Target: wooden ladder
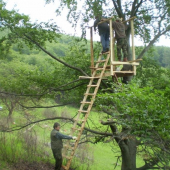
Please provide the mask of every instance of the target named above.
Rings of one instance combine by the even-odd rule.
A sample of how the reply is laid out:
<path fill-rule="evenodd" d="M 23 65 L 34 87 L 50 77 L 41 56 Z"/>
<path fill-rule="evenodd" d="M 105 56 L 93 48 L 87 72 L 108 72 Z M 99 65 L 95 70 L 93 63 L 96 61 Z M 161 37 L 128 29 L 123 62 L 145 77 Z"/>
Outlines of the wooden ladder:
<path fill-rule="evenodd" d="M 69 170 L 70 165 L 74 155 L 77 147 L 86 122 L 93 105 L 97 93 L 103 76 L 109 60 L 110 56 L 110 52 L 108 52 L 103 55 L 107 55 L 106 59 L 102 60 L 101 61 L 102 55 L 101 53 L 100 55 L 97 62 L 96 63 L 94 70 L 91 77 L 85 76 L 81 76 L 78 78 L 85 79 L 90 79 L 89 84 L 88 86 L 87 84 L 87 89 L 84 95 L 83 101 L 81 103 L 80 108 L 76 117 L 74 120 L 74 124 L 72 128 L 71 129 L 71 135 L 77 136 L 77 139 L 75 143 L 73 144 L 69 141 L 66 142 L 66 145 L 64 145 L 63 157 L 66 161 L 66 166 L 62 166 L 65 170 Z M 78 125 L 82 127 L 79 127 L 78 129 Z M 97 72 L 99 72 L 98 74 L 97 76 Z"/>

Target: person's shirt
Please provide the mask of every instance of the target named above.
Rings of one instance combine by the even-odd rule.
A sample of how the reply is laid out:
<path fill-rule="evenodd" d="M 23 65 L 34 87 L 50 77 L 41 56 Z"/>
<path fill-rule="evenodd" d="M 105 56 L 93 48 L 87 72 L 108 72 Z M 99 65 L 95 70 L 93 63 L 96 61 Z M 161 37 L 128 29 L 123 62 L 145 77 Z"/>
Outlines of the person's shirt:
<path fill-rule="evenodd" d="M 50 134 L 51 138 L 51 148 L 54 149 L 60 149 L 64 146 L 63 145 L 62 139 L 72 139 L 72 137 L 65 135 L 61 133 L 55 129 L 54 128 L 51 132 L 51 136 Z"/>
<path fill-rule="evenodd" d="M 126 37 L 125 30 L 126 29 L 124 24 L 121 22 L 114 21 L 113 23 L 112 21 L 112 26 L 115 31 L 115 37 L 116 39 L 125 38 Z"/>
<path fill-rule="evenodd" d="M 102 23 L 98 25 L 99 22 L 101 21 L 98 17 L 94 22 L 94 29 L 96 32 L 96 27 L 98 26 L 99 34 L 100 35 L 107 32 L 109 33 L 109 26 L 107 22 Z M 104 17 L 103 16 L 103 18 L 104 18 Z"/>

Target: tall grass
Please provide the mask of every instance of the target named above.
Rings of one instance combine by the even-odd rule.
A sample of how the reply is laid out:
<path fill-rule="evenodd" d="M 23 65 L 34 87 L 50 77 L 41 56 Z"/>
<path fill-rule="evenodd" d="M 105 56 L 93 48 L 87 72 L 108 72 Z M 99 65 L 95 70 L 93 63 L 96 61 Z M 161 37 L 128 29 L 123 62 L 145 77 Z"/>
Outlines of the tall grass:
<path fill-rule="evenodd" d="M 69 135 L 70 133 L 70 128 L 73 125 L 64 121 L 53 120 L 55 121 L 48 121 L 34 124 L 27 127 L 19 131 L 8 133 L 0 132 L 0 162 L 7 162 L 13 164 L 20 162 L 47 162 L 54 165 L 54 159 L 51 151 L 50 144 L 50 133 L 52 129 L 53 123 L 57 121 L 61 124 L 61 129 L 62 133 Z M 94 145 L 90 143 L 82 144 L 77 148 L 75 156 L 72 162 L 72 167 L 78 170 L 101 170 L 105 169 L 108 170 L 112 170 L 115 166 L 115 170 L 120 170 L 121 161 L 120 160 L 116 166 L 118 156 L 120 156 L 120 152 L 119 147 L 112 143 L 99 143 Z M 19 113 L 15 114 L 13 118 L 16 124 L 11 124 L 8 126 L 16 126 L 22 124 L 31 120 L 33 121 L 39 119 L 49 118 L 58 116 L 69 117 L 73 117 L 78 109 L 70 107 L 61 107 L 63 108 L 51 109 L 44 109 L 34 110 L 28 114 L 28 111 L 26 116 Z M 100 113 L 100 116 L 98 113 L 92 112 L 90 116 L 91 121 L 88 121 L 88 125 L 95 128 L 95 124 L 99 123 L 99 119 L 103 118 Z M 137 162 L 139 163 L 138 167 L 144 163 L 140 159 L 138 156 Z M 102 129 L 106 127 L 101 127 Z"/>

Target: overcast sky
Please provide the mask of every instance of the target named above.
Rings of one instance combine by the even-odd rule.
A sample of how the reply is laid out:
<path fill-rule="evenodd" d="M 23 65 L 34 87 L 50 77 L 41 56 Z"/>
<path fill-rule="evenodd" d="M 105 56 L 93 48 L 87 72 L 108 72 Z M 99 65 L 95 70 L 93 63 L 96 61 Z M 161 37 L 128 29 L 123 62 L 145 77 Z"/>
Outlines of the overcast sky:
<path fill-rule="evenodd" d="M 66 20 L 67 11 L 63 13 L 62 12 L 62 16 L 56 16 L 55 11 L 58 5 L 59 1 L 56 0 L 54 3 L 46 4 L 45 5 L 45 0 L 4 0 L 7 4 L 6 8 L 9 10 L 14 9 L 19 10 L 19 13 L 23 13 L 24 14 L 29 15 L 32 21 L 36 21 L 36 20 L 44 22 L 49 20 L 52 19 L 56 22 L 59 27 L 67 34 L 78 36 L 82 35 L 81 34 L 80 27 L 77 28 L 75 33 L 74 29 L 71 26 Z M 161 38 L 160 40 L 156 45 L 170 46 L 170 39 Z M 142 41 L 141 43 L 136 37 L 135 42 L 135 44 L 139 45 L 143 45 Z M 94 40 L 95 40 L 99 41 L 100 39 L 98 35 L 96 33 L 94 36 Z M 87 37 L 85 38 L 89 39 L 90 38 L 89 31 L 87 28 Z M 93 21 L 92 19 L 89 23 L 90 26 L 93 25 Z"/>

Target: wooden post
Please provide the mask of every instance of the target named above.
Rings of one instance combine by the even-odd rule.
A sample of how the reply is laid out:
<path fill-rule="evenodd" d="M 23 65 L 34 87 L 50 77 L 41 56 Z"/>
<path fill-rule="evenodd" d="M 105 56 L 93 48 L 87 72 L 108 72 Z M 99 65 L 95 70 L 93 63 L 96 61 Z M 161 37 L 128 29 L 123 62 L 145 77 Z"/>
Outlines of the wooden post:
<path fill-rule="evenodd" d="M 95 68 L 94 67 L 94 59 L 93 46 L 93 27 L 90 27 L 90 39 L 91 45 L 90 43 L 91 47 L 91 68 Z M 92 74 L 94 70 L 92 69 L 91 71 L 91 75 Z"/>
<path fill-rule="evenodd" d="M 134 24 L 133 20 L 134 19 L 130 20 L 131 27 L 131 31 L 132 45 L 132 57 L 134 61 L 135 59 L 135 51 L 134 38 Z M 136 67 L 134 64 L 133 67 L 134 75 L 136 75 Z"/>
<path fill-rule="evenodd" d="M 112 20 L 111 18 L 109 23 L 110 25 L 110 49 L 111 53 L 110 62 L 111 67 L 110 65 L 110 74 L 113 75 L 114 75 L 113 70 L 113 64 L 112 64 L 114 60 L 114 42 L 113 31 L 112 24 Z"/>

